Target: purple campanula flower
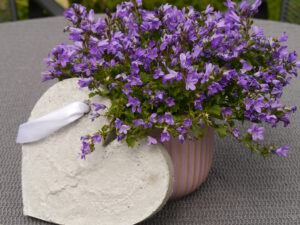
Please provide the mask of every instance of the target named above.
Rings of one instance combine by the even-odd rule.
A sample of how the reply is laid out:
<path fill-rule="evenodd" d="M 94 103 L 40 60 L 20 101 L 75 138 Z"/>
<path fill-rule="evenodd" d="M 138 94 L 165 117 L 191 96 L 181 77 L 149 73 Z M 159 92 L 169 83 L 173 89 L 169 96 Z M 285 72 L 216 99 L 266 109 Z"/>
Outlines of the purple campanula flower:
<path fill-rule="evenodd" d="M 101 143 L 102 137 L 102 135 L 95 135 L 90 138 L 92 139 L 94 143 Z"/>
<path fill-rule="evenodd" d="M 244 102 L 246 110 L 249 110 L 253 104 L 253 99 L 249 98 L 245 98 Z"/>
<path fill-rule="evenodd" d="M 268 115 L 270 114 L 266 115 L 266 119 L 265 117 L 266 122 L 270 123 L 271 124 L 275 125 L 278 121 L 277 117 L 274 115 Z"/>
<path fill-rule="evenodd" d="M 44 71 L 46 72 L 42 72 L 42 82 L 48 81 L 49 80 L 54 79 L 54 75 L 53 77 L 51 71 Z"/>
<path fill-rule="evenodd" d="M 291 115 L 288 113 L 286 113 L 285 116 L 278 118 L 284 123 L 284 127 L 287 127 L 290 123 L 289 116 Z"/>
<path fill-rule="evenodd" d="M 206 63 L 205 68 L 205 73 L 203 77 L 202 76 L 201 84 L 202 84 L 206 83 L 209 79 L 210 74 L 213 72 L 214 68 L 215 68 L 213 64 L 209 63 Z"/>
<path fill-rule="evenodd" d="M 67 8 L 64 13 L 65 18 L 69 19 L 75 26 L 76 22 L 77 24 L 78 18 L 74 9 L 75 8 Z"/>
<path fill-rule="evenodd" d="M 230 1 L 232 0 L 226 0 L 228 1 L 224 3 L 225 7 L 226 5 L 228 9 L 233 10 L 236 4 L 237 3 Z"/>
<path fill-rule="evenodd" d="M 238 128 L 232 128 L 232 132 L 236 138 L 237 137 L 239 136 L 239 132 Z"/>
<path fill-rule="evenodd" d="M 289 149 L 291 148 L 284 146 L 278 149 L 274 152 L 275 154 L 280 155 L 286 157 L 286 153 L 291 150 Z"/>
<path fill-rule="evenodd" d="M 183 144 L 185 141 L 185 139 L 183 135 L 181 133 L 178 137 L 179 141 Z"/>
<path fill-rule="evenodd" d="M 261 37 L 265 37 L 264 34 L 264 30 L 263 29 L 256 26 L 252 26 L 253 34 L 254 36 L 255 34 L 256 38 Z"/>
<path fill-rule="evenodd" d="M 203 109 L 202 106 L 203 101 L 206 99 L 205 95 L 203 93 L 199 93 L 201 94 L 198 94 L 199 98 L 198 96 L 194 102 L 194 105 L 195 109 L 203 110 L 201 109 Z"/>
<path fill-rule="evenodd" d="M 157 140 L 154 138 L 150 136 L 146 137 L 148 138 L 148 142 L 147 145 L 150 146 L 152 144 L 157 144 Z"/>
<path fill-rule="evenodd" d="M 241 12 L 245 12 L 248 8 L 249 10 L 250 4 L 248 4 L 246 0 L 243 0 L 240 4 L 239 9 L 240 7 Z"/>
<path fill-rule="evenodd" d="M 164 123 L 165 121 L 165 116 L 163 115 L 160 116 L 159 115 L 157 119 L 158 123 Z"/>
<path fill-rule="evenodd" d="M 175 129 L 181 134 L 185 134 L 186 132 L 186 127 L 182 126 L 178 127 Z"/>
<path fill-rule="evenodd" d="M 170 135 L 168 131 L 163 131 L 161 134 L 161 142 L 169 141 L 170 139 Z"/>
<path fill-rule="evenodd" d="M 139 65 L 141 65 L 143 64 L 139 61 L 136 61 L 132 62 L 132 63 L 130 67 L 130 69 L 133 75 L 137 75 L 139 73 L 140 69 L 139 70 Z"/>
<path fill-rule="evenodd" d="M 88 142 L 84 139 L 82 139 L 82 142 L 81 151 L 78 155 L 80 158 L 86 160 L 86 155 L 90 153 L 91 153 L 90 147 L 90 143 Z"/>
<path fill-rule="evenodd" d="M 146 86 L 147 88 L 146 92 L 143 93 L 147 93 L 149 96 L 152 95 L 152 91 L 149 86 L 149 84 Z"/>
<path fill-rule="evenodd" d="M 227 18 L 228 22 L 233 23 L 240 23 L 241 21 L 240 17 L 233 11 L 230 10 L 228 13 L 226 13 Z"/>
<path fill-rule="evenodd" d="M 257 13 L 259 5 L 260 6 L 262 2 L 262 0 L 257 0 L 251 5 L 251 9 L 255 15 L 255 13 Z"/>
<path fill-rule="evenodd" d="M 127 131 L 131 129 L 132 128 L 128 125 L 123 124 L 122 126 L 121 124 L 121 126 L 118 131 L 119 131 L 120 134 L 127 134 Z"/>
<path fill-rule="evenodd" d="M 243 60 L 241 60 L 242 64 L 243 64 L 243 68 L 241 70 L 242 73 L 244 73 L 248 71 L 252 70 L 253 66 L 252 68 L 252 65 L 249 65 L 247 61 Z"/>
<path fill-rule="evenodd" d="M 258 99 L 254 101 L 253 106 L 254 110 L 258 112 L 259 113 L 261 113 L 261 109 L 265 107 L 265 104 L 263 102 L 264 98 L 262 97 L 258 98 Z"/>
<path fill-rule="evenodd" d="M 197 59 L 202 51 L 203 49 L 201 46 L 197 45 L 196 45 L 193 50 L 193 51 L 192 55 L 193 59 Z"/>
<path fill-rule="evenodd" d="M 278 39 L 279 42 L 284 42 L 288 41 L 288 35 L 287 37 L 286 32 L 283 32 L 279 38 Z"/>
<path fill-rule="evenodd" d="M 155 113 L 151 114 L 151 115 L 149 119 L 150 122 L 155 123 L 157 122 L 156 118 L 157 114 Z"/>
<path fill-rule="evenodd" d="M 87 19 L 90 23 L 93 23 L 95 19 L 94 12 L 94 11 L 95 10 L 91 9 L 88 14 Z"/>
<path fill-rule="evenodd" d="M 110 90 L 118 85 L 116 84 L 118 83 L 111 83 L 108 88 Z"/>
<path fill-rule="evenodd" d="M 187 53 L 188 54 L 182 53 L 181 53 L 179 57 L 180 57 L 180 63 L 182 68 L 187 71 L 189 71 L 193 68 L 191 66 L 192 58 L 191 54 Z"/>
<path fill-rule="evenodd" d="M 150 123 L 145 123 L 142 125 L 146 128 L 152 128 L 153 124 L 152 126 L 152 123 L 148 122 Z"/>
<path fill-rule="evenodd" d="M 198 78 L 193 75 L 194 74 L 189 74 L 186 80 L 186 90 L 195 90 L 196 88 L 195 84 L 198 82 Z"/>
<path fill-rule="evenodd" d="M 164 118 L 165 122 L 169 125 L 174 125 L 174 122 L 173 117 L 170 113 L 166 112 L 164 116 Z"/>
<path fill-rule="evenodd" d="M 97 21 L 95 22 L 97 23 L 92 24 L 92 31 L 97 34 L 99 34 L 105 29 L 106 25 L 105 21 L 100 17 L 99 17 Z"/>
<path fill-rule="evenodd" d="M 178 72 L 175 71 L 168 68 L 169 74 L 164 75 L 163 79 L 166 81 L 168 81 L 173 80 L 177 78 Z"/>
<path fill-rule="evenodd" d="M 125 134 L 121 134 L 117 136 L 117 140 L 120 141 L 124 139 L 125 138 Z"/>
<path fill-rule="evenodd" d="M 297 110 L 297 106 L 292 106 L 291 109 L 291 110 L 294 114 Z"/>
<path fill-rule="evenodd" d="M 155 96 L 154 100 L 160 102 L 164 100 L 165 92 L 161 91 L 157 91 L 155 92 Z"/>
<path fill-rule="evenodd" d="M 221 109 L 221 113 L 223 117 L 226 117 L 232 114 L 232 111 L 230 107 L 222 107 Z"/>
<path fill-rule="evenodd" d="M 79 84 L 80 88 L 87 87 L 89 86 L 94 79 L 95 78 L 81 78 L 78 82 L 78 86 Z"/>
<path fill-rule="evenodd" d="M 138 7 L 141 7 L 142 5 L 142 0 L 136 0 L 136 3 Z"/>
<path fill-rule="evenodd" d="M 181 72 L 178 72 L 176 79 L 176 81 L 179 81 L 183 79 L 183 76 Z"/>
<path fill-rule="evenodd" d="M 168 99 L 165 99 L 165 103 L 170 107 L 174 106 L 175 105 L 174 98 L 170 97 L 166 98 Z"/>
<path fill-rule="evenodd" d="M 165 74 L 163 71 L 159 70 L 155 70 L 155 74 L 153 76 L 154 79 L 157 79 L 164 76 Z"/>
<path fill-rule="evenodd" d="M 129 75 L 128 77 L 127 75 L 127 80 L 130 84 L 132 86 L 136 86 L 136 85 L 138 86 L 143 84 L 143 83 L 140 78 L 139 76 L 135 76 Z"/>
<path fill-rule="evenodd" d="M 100 117 L 100 114 L 99 113 L 90 113 L 91 117 L 92 115 L 91 119 L 92 123 L 96 118 Z"/>
<path fill-rule="evenodd" d="M 108 39 L 105 39 L 100 41 L 97 43 L 98 48 L 99 47 L 103 47 L 108 45 L 109 43 L 108 44 Z"/>
<path fill-rule="evenodd" d="M 184 121 L 184 125 L 188 127 L 190 127 L 192 124 L 192 120 L 191 119 L 187 119 Z"/>
<path fill-rule="evenodd" d="M 299 68 L 300 68 L 300 61 L 297 61 L 295 64 L 296 67 Z"/>
<path fill-rule="evenodd" d="M 264 127 L 258 127 L 258 126 L 255 122 L 252 127 L 252 129 L 248 129 L 248 133 L 252 135 L 252 139 L 255 140 L 259 139 L 261 140 L 265 139 L 264 138 L 262 133 L 264 132 Z"/>
<path fill-rule="evenodd" d="M 213 64 L 209 63 L 208 62 L 205 66 L 205 71 L 206 69 L 205 74 L 209 75 L 213 72 L 214 68 L 215 68 Z"/>
<path fill-rule="evenodd" d="M 214 8 L 209 5 L 211 4 L 208 4 L 205 11 L 205 14 L 209 14 L 213 12 L 214 10 Z"/>
<path fill-rule="evenodd" d="M 73 4 L 72 5 L 72 6 L 77 13 L 80 14 L 81 14 L 82 17 L 85 17 L 87 12 L 85 7 L 79 4 L 75 4 L 77 3 Z"/>
<path fill-rule="evenodd" d="M 95 111 L 98 111 L 106 108 L 106 106 L 102 104 L 95 103 L 91 104 L 95 107 Z"/>
<path fill-rule="evenodd" d="M 141 119 L 137 119 L 132 121 L 135 125 L 136 127 L 140 125 L 143 125 L 144 123 L 145 122 Z"/>
<path fill-rule="evenodd" d="M 261 87 L 261 91 L 264 92 L 269 92 L 270 88 L 269 90 L 269 85 L 267 84 L 262 84 L 260 85 Z"/>
<path fill-rule="evenodd" d="M 289 63 L 293 63 L 296 59 L 297 61 L 298 56 L 296 52 L 294 52 L 296 51 L 292 52 L 289 54 L 288 61 Z"/>
<path fill-rule="evenodd" d="M 186 62 L 187 62 L 186 55 L 187 54 L 181 53 L 180 56 L 180 60 L 181 66 L 182 68 L 186 68 L 187 67 Z"/>
<path fill-rule="evenodd" d="M 119 118 L 116 118 L 115 123 L 115 128 L 120 129 L 123 124 L 123 120 L 122 122 Z"/>
<path fill-rule="evenodd" d="M 114 78 L 117 79 L 121 78 L 122 81 L 124 81 L 128 78 L 127 77 L 125 73 L 120 73 L 122 74 L 119 74 Z"/>
<path fill-rule="evenodd" d="M 125 95 L 127 95 L 132 92 L 132 89 L 131 89 L 129 84 L 127 82 L 124 86 L 123 90 L 122 90 Z"/>
<path fill-rule="evenodd" d="M 159 117 L 158 115 L 158 123 L 160 123 L 161 124 L 165 122 L 165 116 L 164 115 L 160 115 Z"/>
<path fill-rule="evenodd" d="M 143 21 L 140 27 L 143 32 L 154 30 L 158 30 L 161 25 L 162 25 L 161 21 L 157 18 L 153 12 L 149 11 L 145 12 L 144 11 L 143 17 Z"/>
<path fill-rule="evenodd" d="M 141 113 L 140 102 L 138 99 L 139 98 L 133 97 L 132 97 L 129 95 L 127 96 L 128 100 L 128 104 L 127 102 L 126 106 L 129 107 L 131 106 L 132 108 L 132 112 L 138 111 L 137 112 Z"/>
<path fill-rule="evenodd" d="M 80 140 L 82 141 L 91 139 L 88 137 L 90 136 L 85 135 L 87 136 L 81 136 Z"/>
<path fill-rule="evenodd" d="M 222 91 L 222 87 L 218 84 L 220 83 L 213 82 L 212 83 L 208 88 L 208 96 L 215 95 L 213 94 L 220 92 L 218 91 Z"/>

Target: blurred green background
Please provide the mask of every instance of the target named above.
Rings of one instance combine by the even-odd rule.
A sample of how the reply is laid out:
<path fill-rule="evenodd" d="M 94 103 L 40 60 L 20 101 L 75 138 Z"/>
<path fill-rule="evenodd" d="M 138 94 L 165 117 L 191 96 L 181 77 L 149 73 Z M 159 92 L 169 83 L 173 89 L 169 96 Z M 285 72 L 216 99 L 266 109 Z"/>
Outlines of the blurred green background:
<path fill-rule="evenodd" d="M 207 4 L 209 4 L 215 8 L 215 9 L 223 11 L 225 8 L 223 4 L 226 1 L 220 0 L 143 0 L 143 4 L 144 8 L 148 9 L 152 9 L 161 5 L 161 4 L 168 3 L 176 6 L 180 8 L 191 5 L 197 10 L 201 10 L 205 9 Z M 80 3 L 88 8 L 92 8 L 98 13 L 104 12 L 105 9 L 108 8 L 112 11 L 114 11 L 117 4 L 123 1 L 121 0 L 56 0 L 59 4 L 65 8 L 70 6 L 73 3 Z M 279 20 L 281 4 L 281 0 L 266 0 L 268 7 L 268 19 L 273 20 Z M 20 20 L 29 19 L 28 4 L 29 6 L 28 0 L 16 0 L 18 19 Z M 8 4 L 8 0 L 0 0 L 0 22 L 2 21 L 9 20 L 9 15 L 8 11 L 4 9 Z M 238 0 L 234 0 L 237 2 Z"/>
<path fill-rule="evenodd" d="M 198 11 L 204 10 L 209 3 L 212 6 L 216 9 L 222 11 L 225 9 L 224 2 L 228 1 L 220 0 L 143 0 L 143 4 L 144 8 L 148 9 L 152 9 L 161 5 L 161 4 L 168 3 L 176 6 L 180 8 L 191 5 Z M 83 0 L 69 0 L 69 3 L 79 3 L 86 6 L 87 8 L 91 8 L 95 9 L 95 11 L 99 12 L 103 12 L 107 7 L 112 11 L 114 11 L 116 4 L 122 2 L 122 0 L 87 0 L 89 1 Z M 274 20 L 279 20 L 281 4 L 281 0 L 266 0 L 268 6 L 269 18 L 267 19 Z M 240 0 L 233 0 L 236 2 L 240 2 Z"/>

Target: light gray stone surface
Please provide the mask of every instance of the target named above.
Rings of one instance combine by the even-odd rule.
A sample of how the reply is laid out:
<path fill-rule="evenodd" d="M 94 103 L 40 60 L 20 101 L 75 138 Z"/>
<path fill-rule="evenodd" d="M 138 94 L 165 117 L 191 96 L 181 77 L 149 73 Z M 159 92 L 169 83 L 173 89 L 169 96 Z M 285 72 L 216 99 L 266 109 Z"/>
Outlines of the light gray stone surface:
<path fill-rule="evenodd" d="M 300 121 L 300 114 L 298 110 L 291 118 L 292 124 L 285 129 L 281 126 L 276 129 L 268 128 L 265 132 L 265 143 L 273 142 L 277 145 L 286 144 L 292 148 L 287 158 L 275 157 L 264 159 L 255 154 L 251 154 L 248 149 L 231 138 L 220 139 L 216 136 L 215 154 L 211 171 L 207 179 L 196 192 L 180 200 L 170 202 L 157 214 L 139 225 L 296 225 L 300 224 Z M 46 57 L 51 48 L 62 42 L 67 42 L 68 36 L 62 31 L 67 22 L 61 17 L 0 24 L 0 126 L 0 224 L 7 225 L 39 225 L 52 224 L 23 215 L 23 210 L 21 186 L 21 163 L 22 155 L 21 146 L 15 143 L 18 126 L 27 120 L 34 105 L 40 97 L 54 81 L 41 83 L 40 72 L 45 69 L 42 59 Z M 293 49 L 300 53 L 300 26 L 291 24 L 260 20 L 256 20 L 255 24 L 264 28 L 267 35 L 278 36 L 285 30 L 289 37 L 288 46 Z M 292 79 L 292 84 L 286 89 L 283 98 L 283 104 L 300 106 L 300 78 Z"/>
<path fill-rule="evenodd" d="M 95 144 L 95 151 L 88 155 L 86 160 L 81 160 L 77 156 L 81 146 L 80 137 L 87 134 L 92 134 L 108 122 L 104 117 L 100 117 L 92 123 L 88 114 L 47 137 L 37 142 L 22 145 L 23 158 L 22 163 L 22 186 L 24 210 L 24 214 L 51 222 L 68 225 L 100 224 L 107 225 L 131 225 L 141 221 L 153 214 L 166 203 L 172 191 L 173 177 L 173 167 L 170 157 L 162 145 L 146 146 L 147 140 L 138 141 L 134 149 L 129 148 L 125 142 L 114 141 L 104 148 L 101 144 Z M 40 117 L 57 109 L 76 101 L 83 102 L 88 99 L 88 88 L 80 89 L 77 83 L 79 79 L 73 78 L 59 82 L 46 91 L 33 108 L 29 121 Z M 110 100 L 96 95 L 91 101 L 110 106 Z"/>

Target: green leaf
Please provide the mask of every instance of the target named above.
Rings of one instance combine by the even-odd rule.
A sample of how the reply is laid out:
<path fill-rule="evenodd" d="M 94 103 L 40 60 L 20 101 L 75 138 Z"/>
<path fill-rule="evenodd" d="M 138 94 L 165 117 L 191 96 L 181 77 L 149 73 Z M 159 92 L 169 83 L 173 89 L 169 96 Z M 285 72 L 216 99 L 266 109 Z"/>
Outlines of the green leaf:
<path fill-rule="evenodd" d="M 136 140 L 136 139 L 131 137 L 127 137 L 126 140 L 126 141 L 128 145 L 128 146 L 133 148 L 135 146 Z"/>
<path fill-rule="evenodd" d="M 104 125 L 101 129 L 104 133 L 109 127 L 108 125 Z"/>
<path fill-rule="evenodd" d="M 209 107 L 206 109 L 207 112 L 213 114 L 217 115 L 221 115 L 221 107 L 218 105 L 214 105 Z"/>
<path fill-rule="evenodd" d="M 256 43 L 256 40 L 249 40 L 248 43 L 249 46 L 251 46 Z"/>
<path fill-rule="evenodd" d="M 201 128 L 200 127 L 196 125 L 192 125 L 191 128 L 191 129 L 193 132 L 193 133 L 197 138 L 200 137 L 201 132 Z"/>
<path fill-rule="evenodd" d="M 144 83 L 148 83 L 150 80 L 150 75 L 144 72 L 141 72 L 140 74 L 142 82 Z"/>
<path fill-rule="evenodd" d="M 99 93 L 94 92 L 90 92 L 89 94 L 89 98 L 91 98 L 97 95 Z"/>
<path fill-rule="evenodd" d="M 216 128 L 215 129 L 220 137 L 222 138 L 226 136 L 227 132 L 227 128 L 225 126 L 221 126 Z"/>
<path fill-rule="evenodd" d="M 160 114 L 164 112 L 165 110 L 161 107 L 157 109 L 157 113 Z"/>

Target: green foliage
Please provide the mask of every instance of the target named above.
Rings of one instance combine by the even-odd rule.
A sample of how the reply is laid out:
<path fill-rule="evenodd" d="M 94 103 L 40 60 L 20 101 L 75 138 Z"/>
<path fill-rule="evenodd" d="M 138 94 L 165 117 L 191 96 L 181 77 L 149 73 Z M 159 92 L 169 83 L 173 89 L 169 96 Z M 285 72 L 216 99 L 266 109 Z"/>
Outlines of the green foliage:
<path fill-rule="evenodd" d="M 143 0 L 143 8 L 150 10 L 153 10 L 154 8 L 167 3 L 179 7 L 177 8 L 181 8 L 189 6 L 193 6 L 196 10 L 201 11 L 205 9 L 208 4 L 212 6 L 217 10 L 218 10 L 222 11 L 226 9 L 223 3 L 227 1 L 224 0 Z M 97 11 L 98 13 L 102 12 L 105 12 L 106 7 L 107 8 L 111 11 L 115 11 L 116 7 L 116 5 L 122 2 L 122 0 L 70 0 L 69 1 L 70 4 L 74 3 L 78 3 L 83 5 L 89 9 L 94 9 L 96 13 Z"/>
<path fill-rule="evenodd" d="M 185 7 L 191 5 L 198 10 L 204 10 L 207 4 L 211 4 L 215 9 L 223 11 L 225 8 L 223 4 L 226 1 L 222 0 L 168 0 L 155 0 L 147 1 L 143 0 L 143 6 L 147 9 L 152 9 L 161 5 L 167 3 L 178 6 L 180 8 Z M 70 6 L 73 3 L 79 3 L 85 6 L 90 9 L 94 9 L 98 13 L 103 13 L 107 7 L 112 11 L 114 11 L 118 3 L 122 2 L 122 0 L 68 0 Z M 269 20 L 273 20 L 278 21 L 280 16 L 281 0 L 266 0 L 267 4 L 268 4 Z M 21 20 L 28 19 L 28 12 L 29 14 L 28 5 L 28 0 L 16 0 L 18 19 Z M 5 21 L 11 20 L 10 12 L 6 10 L 1 10 L 4 9 L 4 5 L 7 4 L 8 0 L 1 0 L 0 5 L 0 22 Z"/>
<path fill-rule="evenodd" d="M 0 22 L 8 21 L 12 19 L 11 12 L 10 14 L 10 9 L 8 0 L 1 0 L 0 3 Z"/>
<path fill-rule="evenodd" d="M 268 19 L 271 20 L 273 20 L 278 21 L 280 17 L 280 13 L 282 0 L 266 0 L 268 7 L 268 11 L 269 15 Z"/>
<path fill-rule="evenodd" d="M 21 20 L 28 19 L 29 15 L 29 0 L 16 0 L 16 4 L 17 10 L 18 19 Z"/>

